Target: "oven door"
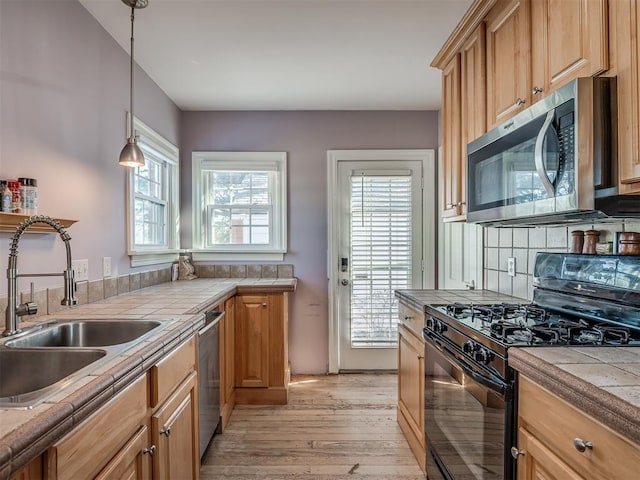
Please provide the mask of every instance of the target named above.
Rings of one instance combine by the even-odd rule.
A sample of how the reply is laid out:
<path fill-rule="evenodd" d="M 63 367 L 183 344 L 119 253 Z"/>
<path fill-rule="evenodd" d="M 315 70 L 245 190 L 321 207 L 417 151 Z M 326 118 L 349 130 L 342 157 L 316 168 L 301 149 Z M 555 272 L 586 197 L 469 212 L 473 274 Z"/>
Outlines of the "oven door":
<path fill-rule="evenodd" d="M 430 480 L 514 480 L 514 465 L 504 446 L 512 444 L 513 429 L 512 414 L 512 386 L 484 371 L 454 345 L 430 331 L 425 329 L 425 428 L 427 448 L 427 475 Z"/>

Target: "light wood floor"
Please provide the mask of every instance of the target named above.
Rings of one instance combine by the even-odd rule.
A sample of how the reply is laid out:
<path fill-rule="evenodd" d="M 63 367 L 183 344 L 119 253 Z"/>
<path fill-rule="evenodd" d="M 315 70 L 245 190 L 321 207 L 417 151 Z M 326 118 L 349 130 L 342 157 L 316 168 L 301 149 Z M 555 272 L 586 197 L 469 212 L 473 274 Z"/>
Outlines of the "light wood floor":
<path fill-rule="evenodd" d="M 203 461 L 201 480 L 225 479 L 234 480 L 262 479 L 267 480 L 286 479 L 331 480 L 344 479 L 399 480 L 425 480 L 396 422 L 397 374 L 344 374 L 331 376 L 295 376 L 290 387 L 289 406 L 236 406 L 225 432 L 215 437 Z"/>

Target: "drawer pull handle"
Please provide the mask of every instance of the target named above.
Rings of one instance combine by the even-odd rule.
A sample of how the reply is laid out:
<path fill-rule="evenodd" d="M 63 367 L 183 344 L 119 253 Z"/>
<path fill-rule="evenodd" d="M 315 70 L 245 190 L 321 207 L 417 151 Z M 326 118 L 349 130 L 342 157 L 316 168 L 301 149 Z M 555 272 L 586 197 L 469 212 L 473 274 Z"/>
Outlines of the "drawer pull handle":
<path fill-rule="evenodd" d="M 171 433 L 171 429 L 169 428 L 164 428 L 159 431 L 159 434 L 164 435 L 167 437 L 169 437 Z"/>
<path fill-rule="evenodd" d="M 584 441 L 583 439 L 576 437 L 573 442 L 574 446 L 576 450 L 582 453 L 586 451 L 588 449 L 593 449 L 593 443 L 589 441 Z"/>
<path fill-rule="evenodd" d="M 406 315 L 405 317 L 404 315 L 404 320 L 407 321 L 413 318 L 411 317 L 413 316 L 410 316 Z"/>
<path fill-rule="evenodd" d="M 532 89 L 532 94 L 535 95 L 536 95 L 543 92 L 543 89 L 537 86 L 534 86 Z"/>
<path fill-rule="evenodd" d="M 417 358 L 420 360 L 424 358 L 424 355 L 418 354 L 417 353 Z"/>
<path fill-rule="evenodd" d="M 527 102 L 521 98 L 517 98 L 515 102 L 516 107 L 517 106 L 521 106 L 525 104 Z"/>
<path fill-rule="evenodd" d="M 518 448 L 514 446 L 515 447 L 511 447 L 510 451 L 511 455 L 514 459 L 516 459 L 520 456 L 524 456 L 526 454 L 525 450 L 518 450 Z"/>
<path fill-rule="evenodd" d="M 143 454 L 149 454 L 150 456 L 154 456 L 156 450 L 156 446 L 154 445 L 152 445 L 152 446 L 148 448 L 144 448 L 142 451 Z"/>

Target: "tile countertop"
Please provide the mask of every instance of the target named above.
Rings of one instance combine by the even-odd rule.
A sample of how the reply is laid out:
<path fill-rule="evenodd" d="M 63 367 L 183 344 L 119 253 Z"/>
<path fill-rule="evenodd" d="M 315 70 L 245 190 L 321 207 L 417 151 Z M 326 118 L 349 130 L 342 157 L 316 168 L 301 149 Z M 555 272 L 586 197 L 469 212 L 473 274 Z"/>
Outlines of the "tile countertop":
<path fill-rule="evenodd" d="M 640 444 L 640 347 L 627 347 L 576 346 L 570 347 L 515 348 L 509 349 L 509 365 L 540 385 L 562 398 L 575 407 L 636 442 Z"/>
<path fill-rule="evenodd" d="M 166 353 L 187 338 L 204 323 L 202 311 L 238 293 L 262 292 L 260 293 L 295 291 L 297 279 L 229 279 L 199 279 L 160 284 L 109 298 L 98 302 L 67 308 L 53 315 L 40 317 L 33 324 L 49 321 L 54 318 L 62 320 L 83 319 L 143 319 L 176 320 L 165 329 L 120 354 L 56 393 L 31 409 L 5 408 L 0 409 L 0 480 L 4 480 L 34 459 L 75 426 L 102 405 Z M 29 322 L 23 322 L 20 327 L 28 326 Z"/>

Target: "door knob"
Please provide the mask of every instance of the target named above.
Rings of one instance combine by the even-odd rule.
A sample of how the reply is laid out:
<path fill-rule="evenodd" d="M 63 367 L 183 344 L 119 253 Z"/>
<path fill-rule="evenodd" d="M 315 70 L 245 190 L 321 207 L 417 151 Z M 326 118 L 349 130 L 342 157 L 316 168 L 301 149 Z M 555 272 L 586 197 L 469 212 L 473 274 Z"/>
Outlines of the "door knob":
<path fill-rule="evenodd" d="M 349 280 L 345 279 L 343 279 L 342 278 L 341 283 L 343 286 L 347 286 L 349 284 Z"/>

